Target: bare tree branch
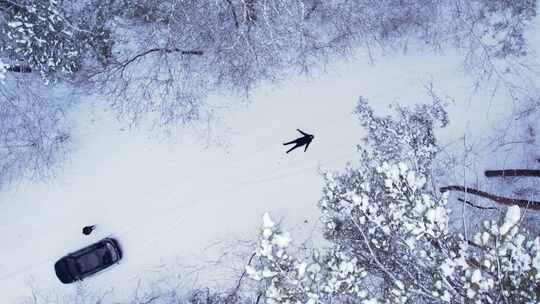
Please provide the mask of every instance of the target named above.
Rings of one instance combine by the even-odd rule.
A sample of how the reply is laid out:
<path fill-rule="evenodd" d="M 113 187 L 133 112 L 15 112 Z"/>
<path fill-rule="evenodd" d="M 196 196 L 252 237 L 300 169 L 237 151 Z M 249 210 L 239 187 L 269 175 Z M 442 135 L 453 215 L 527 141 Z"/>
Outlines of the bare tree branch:
<path fill-rule="evenodd" d="M 204 51 L 200 50 L 183 50 L 176 48 L 168 49 L 170 48 L 153 48 L 138 54 L 129 59 L 124 61 L 119 64 L 119 69 L 124 69 L 130 64 L 143 57 L 155 52 L 168 53 L 179 53 L 183 55 L 193 55 L 202 56 Z"/>
<path fill-rule="evenodd" d="M 458 201 L 463 202 L 470 206 L 478 209 L 487 210 L 499 210 L 498 208 L 494 207 L 485 207 L 479 206 L 467 200 L 460 198 L 458 198 Z"/>
<path fill-rule="evenodd" d="M 232 16 L 233 16 L 234 23 L 237 29 L 238 27 L 239 29 L 239 24 L 237 16 L 233 3 L 232 4 L 231 0 L 225 0 L 228 4 L 230 8 Z"/>
<path fill-rule="evenodd" d="M 236 286 L 233 290 L 227 297 L 227 301 L 228 301 L 237 294 L 238 291 L 241 285 L 241 283 L 246 274 L 246 269 L 244 269 L 238 281 Z M 253 253 L 248 261 L 247 265 L 251 265 L 251 263 L 256 254 L 254 253 Z"/>

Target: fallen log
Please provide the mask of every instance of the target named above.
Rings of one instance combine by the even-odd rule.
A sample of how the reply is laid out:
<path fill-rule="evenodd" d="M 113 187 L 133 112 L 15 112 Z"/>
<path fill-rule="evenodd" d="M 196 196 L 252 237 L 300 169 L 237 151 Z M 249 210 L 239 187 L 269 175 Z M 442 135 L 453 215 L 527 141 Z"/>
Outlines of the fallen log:
<path fill-rule="evenodd" d="M 507 169 L 503 170 L 486 170 L 485 172 L 485 176 L 488 177 L 540 177 L 540 170 L 522 169 Z"/>
<path fill-rule="evenodd" d="M 461 198 L 456 199 L 461 202 L 463 202 L 472 207 L 484 210 L 499 210 L 498 208 L 494 207 L 485 207 L 477 205 L 471 202 Z"/>
<path fill-rule="evenodd" d="M 516 205 L 522 208 L 533 210 L 540 210 L 540 202 L 536 201 L 520 199 L 516 199 L 499 196 L 483 191 L 471 188 L 467 188 L 462 186 L 452 185 L 454 186 L 441 187 L 439 192 L 443 193 L 447 191 L 459 191 L 475 195 L 486 198 L 495 202 L 501 204 L 509 206 Z"/>
<path fill-rule="evenodd" d="M 11 65 L 6 67 L 6 70 L 11 72 L 24 73 L 30 73 L 32 72 L 32 68 L 30 66 L 26 65 Z"/>

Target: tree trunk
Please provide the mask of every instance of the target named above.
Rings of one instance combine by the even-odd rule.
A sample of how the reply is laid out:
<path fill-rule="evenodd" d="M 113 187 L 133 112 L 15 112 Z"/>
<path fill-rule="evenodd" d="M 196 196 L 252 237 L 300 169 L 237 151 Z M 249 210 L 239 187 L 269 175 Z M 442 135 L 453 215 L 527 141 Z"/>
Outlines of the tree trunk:
<path fill-rule="evenodd" d="M 491 200 L 497 203 L 509 206 L 516 205 L 522 208 L 533 210 L 540 210 L 540 202 L 530 200 L 516 199 L 509 198 L 495 195 L 479 190 L 471 188 L 466 188 L 462 186 L 458 186 L 454 185 L 454 186 L 441 187 L 439 192 L 445 192 L 451 190 L 459 191 L 468 193 L 480 196 Z"/>
<path fill-rule="evenodd" d="M 7 71 L 21 73 L 30 73 L 32 72 L 32 68 L 30 66 L 26 65 L 11 65 L 6 68 Z"/>
<path fill-rule="evenodd" d="M 485 176 L 488 177 L 507 177 L 505 176 L 513 177 L 517 176 L 528 177 L 540 177 L 540 170 L 522 169 L 507 169 L 505 170 L 486 170 L 485 172 Z"/>

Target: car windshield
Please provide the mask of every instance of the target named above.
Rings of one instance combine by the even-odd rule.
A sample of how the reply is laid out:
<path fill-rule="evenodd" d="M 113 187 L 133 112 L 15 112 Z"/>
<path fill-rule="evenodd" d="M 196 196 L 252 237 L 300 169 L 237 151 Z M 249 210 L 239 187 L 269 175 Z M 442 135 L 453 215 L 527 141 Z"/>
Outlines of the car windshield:
<path fill-rule="evenodd" d="M 96 269 L 102 266 L 110 263 L 110 253 L 105 246 L 102 246 L 77 258 L 76 261 L 78 267 L 81 273 L 86 273 L 91 272 Z"/>

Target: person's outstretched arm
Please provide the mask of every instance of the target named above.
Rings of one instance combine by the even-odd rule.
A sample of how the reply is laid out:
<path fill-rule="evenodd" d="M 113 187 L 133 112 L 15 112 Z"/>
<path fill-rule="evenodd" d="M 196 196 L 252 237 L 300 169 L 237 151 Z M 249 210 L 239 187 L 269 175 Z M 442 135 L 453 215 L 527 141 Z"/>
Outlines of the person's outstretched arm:
<path fill-rule="evenodd" d="M 302 135 L 306 136 L 310 135 L 304 132 L 299 129 L 296 130 L 302 134 Z"/>
<path fill-rule="evenodd" d="M 310 143 L 311 142 L 307 142 L 305 146 L 304 152 L 306 152 L 308 147 Z"/>

